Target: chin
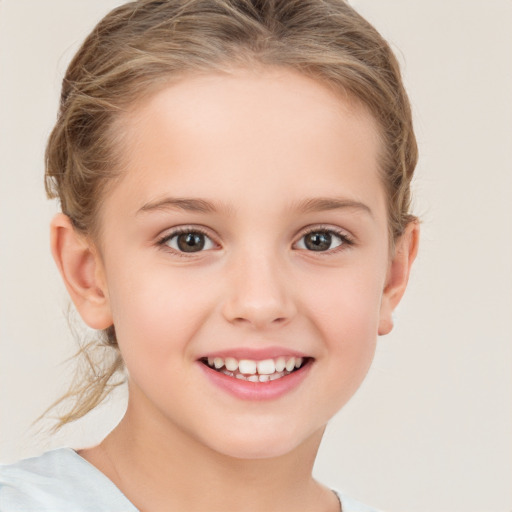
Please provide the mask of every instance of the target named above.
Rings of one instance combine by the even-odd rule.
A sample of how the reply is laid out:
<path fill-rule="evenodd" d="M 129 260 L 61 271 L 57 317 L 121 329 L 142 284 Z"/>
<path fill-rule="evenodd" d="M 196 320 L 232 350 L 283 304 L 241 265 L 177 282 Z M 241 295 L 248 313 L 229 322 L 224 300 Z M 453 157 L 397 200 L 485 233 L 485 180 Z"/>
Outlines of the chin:
<path fill-rule="evenodd" d="M 301 435 L 297 432 L 293 432 L 289 427 L 287 428 L 278 427 L 269 428 L 267 432 L 263 432 L 255 428 L 236 432 L 230 431 L 229 435 L 216 438 L 210 438 L 208 443 L 213 450 L 226 456 L 238 459 L 252 460 L 269 459 L 282 457 L 299 449 L 309 442 L 314 435 L 308 432 Z M 323 427 L 318 431 L 318 444 L 319 444 L 324 428 Z"/>

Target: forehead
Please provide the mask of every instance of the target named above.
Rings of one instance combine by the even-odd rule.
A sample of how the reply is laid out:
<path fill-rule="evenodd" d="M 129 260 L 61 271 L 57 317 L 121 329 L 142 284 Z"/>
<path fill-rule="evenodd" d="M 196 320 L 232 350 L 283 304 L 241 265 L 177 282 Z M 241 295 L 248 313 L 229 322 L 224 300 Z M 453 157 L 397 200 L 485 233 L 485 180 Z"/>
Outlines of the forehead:
<path fill-rule="evenodd" d="M 380 184 L 378 165 L 380 141 L 377 124 L 367 110 L 350 98 L 334 92 L 321 83 L 296 72 L 282 69 L 268 69 L 259 71 L 239 70 L 232 73 L 191 76 L 164 88 L 134 108 L 123 120 L 125 155 L 123 174 L 119 187 L 141 204 L 171 193 L 186 197 L 208 197 L 214 194 L 218 200 L 229 202 L 244 196 L 247 204 L 275 202 L 274 191 L 281 199 L 301 200 L 307 190 L 309 196 L 327 196 L 336 183 L 338 195 L 349 195 L 349 199 L 382 203 L 383 188 Z"/>

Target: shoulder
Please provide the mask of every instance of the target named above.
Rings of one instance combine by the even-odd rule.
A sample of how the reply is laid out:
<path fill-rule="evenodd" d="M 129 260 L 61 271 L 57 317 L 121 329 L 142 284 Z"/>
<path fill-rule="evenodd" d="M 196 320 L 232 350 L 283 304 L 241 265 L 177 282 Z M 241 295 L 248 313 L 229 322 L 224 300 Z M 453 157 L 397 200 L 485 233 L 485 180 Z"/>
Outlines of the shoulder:
<path fill-rule="evenodd" d="M 0 466 L 0 511 L 5 512 L 23 511 L 27 512 L 65 512 L 137 512 L 135 508 L 110 480 L 71 449 L 63 448 L 47 452 L 41 456 L 23 460 L 14 464 Z"/>
<path fill-rule="evenodd" d="M 383 512 L 364 504 L 350 497 L 343 493 L 336 491 L 334 491 L 338 497 L 341 503 L 342 507 L 342 512 Z"/>

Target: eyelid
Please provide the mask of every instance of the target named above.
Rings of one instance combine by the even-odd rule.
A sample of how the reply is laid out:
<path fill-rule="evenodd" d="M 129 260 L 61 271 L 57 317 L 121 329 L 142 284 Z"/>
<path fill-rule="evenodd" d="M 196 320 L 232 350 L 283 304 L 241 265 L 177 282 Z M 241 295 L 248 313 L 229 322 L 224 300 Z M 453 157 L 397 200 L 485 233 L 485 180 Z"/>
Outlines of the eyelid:
<path fill-rule="evenodd" d="M 195 252 L 185 253 L 187 252 L 178 251 L 167 245 L 167 242 L 173 238 L 181 234 L 198 233 L 206 237 L 218 248 L 220 245 L 211 234 L 210 230 L 200 226 L 192 225 L 183 225 L 167 229 L 164 234 L 157 237 L 157 245 L 181 256 L 188 257 L 205 252 L 212 249 L 208 249 Z"/>
<path fill-rule="evenodd" d="M 324 225 L 320 225 L 308 226 L 303 229 L 294 244 L 295 245 L 306 236 L 309 234 L 317 232 L 327 232 L 333 234 L 341 239 L 342 243 L 338 246 L 332 249 L 324 251 L 319 251 L 315 254 L 321 255 L 330 254 L 340 251 L 338 250 L 344 250 L 349 247 L 355 245 L 355 238 L 347 231 L 341 228 L 330 225 Z M 308 249 L 299 249 L 303 251 Z M 307 251 L 311 253 L 315 251 Z"/>
<path fill-rule="evenodd" d="M 211 230 L 201 226 L 193 225 L 182 225 L 167 229 L 163 235 L 159 235 L 157 241 L 157 245 L 165 248 L 181 256 L 187 257 L 205 252 L 204 250 L 196 252 L 188 253 L 177 251 L 166 245 L 169 240 L 178 235 L 192 232 L 199 233 L 210 239 L 215 246 L 219 249 L 220 245 L 216 240 L 216 236 L 212 235 Z M 342 243 L 333 249 L 322 251 L 318 251 L 318 255 L 327 254 L 331 254 L 339 250 L 343 250 L 356 244 L 354 236 L 344 229 L 330 225 L 321 224 L 319 225 L 313 225 L 303 228 L 293 245 L 294 246 L 302 239 L 310 233 L 319 232 L 328 232 L 333 234 L 341 239 Z M 308 249 L 299 249 L 303 251 Z"/>

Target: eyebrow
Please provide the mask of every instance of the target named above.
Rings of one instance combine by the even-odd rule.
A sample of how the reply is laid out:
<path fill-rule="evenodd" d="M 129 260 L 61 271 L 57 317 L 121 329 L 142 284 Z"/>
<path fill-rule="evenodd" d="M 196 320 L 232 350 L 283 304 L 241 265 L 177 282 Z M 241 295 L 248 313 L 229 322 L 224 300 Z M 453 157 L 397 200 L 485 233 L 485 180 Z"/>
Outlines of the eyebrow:
<path fill-rule="evenodd" d="M 361 202 L 342 198 L 321 197 L 319 198 L 313 198 L 300 201 L 296 206 L 297 210 L 306 213 L 318 212 L 341 209 L 352 209 L 359 210 L 368 214 L 373 217 L 372 210 L 365 204 Z"/>
<path fill-rule="evenodd" d="M 193 212 L 204 213 L 210 213 L 215 212 L 219 209 L 212 203 L 203 199 L 183 198 L 176 198 L 168 197 L 161 200 L 147 203 L 140 208 L 137 213 L 159 210 L 164 210 L 172 208 Z"/>
<path fill-rule="evenodd" d="M 222 210 L 230 211 L 230 208 L 217 206 L 212 202 L 203 199 L 191 198 L 179 198 L 167 197 L 160 200 L 146 203 L 139 209 L 137 213 L 171 209 L 178 209 L 186 211 L 201 213 L 213 213 Z M 373 217 L 371 209 L 365 204 L 361 202 L 342 198 L 321 197 L 305 199 L 293 205 L 292 210 L 295 209 L 300 212 L 305 213 L 309 213 L 341 209 L 352 209 L 359 210 L 368 214 Z"/>

